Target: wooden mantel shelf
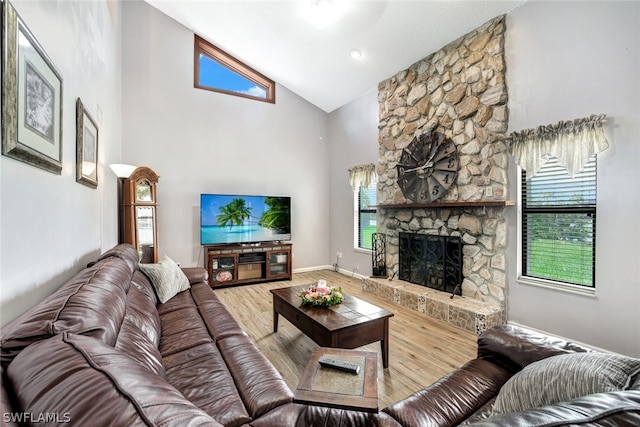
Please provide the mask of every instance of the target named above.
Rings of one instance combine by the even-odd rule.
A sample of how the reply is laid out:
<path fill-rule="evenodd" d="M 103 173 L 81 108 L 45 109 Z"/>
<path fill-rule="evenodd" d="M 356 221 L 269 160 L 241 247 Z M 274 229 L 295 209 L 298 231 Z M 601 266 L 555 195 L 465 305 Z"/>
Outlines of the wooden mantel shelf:
<path fill-rule="evenodd" d="M 454 202 L 426 203 L 414 203 L 392 204 L 380 204 L 374 207 L 384 209 L 439 209 L 456 208 L 479 207 L 499 207 L 514 206 L 515 202 L 511 200 L 495 201 L 497 200 L 492 200 L 488 201 L 476 201 Z"/>

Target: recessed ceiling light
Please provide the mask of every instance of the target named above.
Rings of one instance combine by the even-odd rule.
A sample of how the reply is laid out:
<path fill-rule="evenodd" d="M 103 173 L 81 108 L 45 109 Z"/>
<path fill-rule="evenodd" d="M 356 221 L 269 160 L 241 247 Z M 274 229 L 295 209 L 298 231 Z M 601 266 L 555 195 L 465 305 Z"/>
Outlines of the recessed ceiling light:
<path fill-rule="evenodd" d="M 351 50 L 350 54 L 352 58 L 358 60 L 356 59 L 361 59 L 362 57 L 363 56 L 361 51 L 357 49 L 352 49 L 354 50 Z"/>

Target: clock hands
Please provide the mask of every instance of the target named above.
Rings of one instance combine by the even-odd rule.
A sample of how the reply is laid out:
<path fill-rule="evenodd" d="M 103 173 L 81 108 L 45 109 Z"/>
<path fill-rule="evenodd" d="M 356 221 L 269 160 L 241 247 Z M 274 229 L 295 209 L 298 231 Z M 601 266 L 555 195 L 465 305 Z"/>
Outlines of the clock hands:
<path fill-rule="evenodd" d="M 420 166 L 415 168 L 407 169 L 404 170 L 405 173 L 409 172 L 416 171 L 427 168 L 433 166 L 433 163 L 429 161 L 422 166 Z"/>
<path fill-rule="evenodd" d="M 434 166 L 434 162 L 432 162 L 433 159 L 436 155 L 438 151 L 436 149 L 427 161 L 426 161 L 424 165 L 410 169 L 406 169 L 405 168 L 404 173 L 421 170 L 424 169 L 429 168 Z"/>

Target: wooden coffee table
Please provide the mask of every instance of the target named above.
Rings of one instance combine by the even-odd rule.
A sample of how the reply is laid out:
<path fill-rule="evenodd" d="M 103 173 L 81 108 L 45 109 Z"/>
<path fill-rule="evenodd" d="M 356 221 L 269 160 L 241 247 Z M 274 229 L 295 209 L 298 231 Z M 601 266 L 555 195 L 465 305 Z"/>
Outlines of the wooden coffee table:
<path fill-rule="evenodd" d="M 345 294 L 342 303 L 329 307 L 314 307 L 301 305 L 301 299 L 297 294 L 310 286 L 302 286 L 274 289 L 270 291 L 273 295 L 273 312 L 274 332 L 277 332 L 279 315 L 281 315 L 320 346 L 324 347 L 354 349 L 377 341 L 381 341 L 383 367 L 387 369 L 389 360 L 389 320 L 393 313 L 350 295 Z"/>
<path fill-rule="evenodd" d="M 378 412 L 377 373 L 377 352 L 327 348 L 319 347 L 313 350 L 311 357 L 301 377 L 297 388 L 294 394 L 294 402 L 344 409 L 376 413 Z M 322 355 L 330 358 L 360 365 L 360 373 L 354 374 L 340 371 L 320 366 L 318 360 Z"/>

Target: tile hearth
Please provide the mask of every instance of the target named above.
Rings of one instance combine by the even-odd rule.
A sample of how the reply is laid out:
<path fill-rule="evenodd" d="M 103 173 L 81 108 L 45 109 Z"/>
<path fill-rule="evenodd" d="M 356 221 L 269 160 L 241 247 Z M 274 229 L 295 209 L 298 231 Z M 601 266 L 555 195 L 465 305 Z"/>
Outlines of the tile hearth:
<path fill-rule="evenodd" d="M 494 306 L 478 300 L 462 296 L 456 296 L 451 300 L 451 294 L 438 291 L 422 286 L 399 280 L 390 281 L 385 278 L 374 278 L 366 277 L 362 279 L 362 290 L 371 293 L 404 307 L 410 308 L 439 320 L 478 334 L 496 325 L 505 323 L 505 308 Z"/>

